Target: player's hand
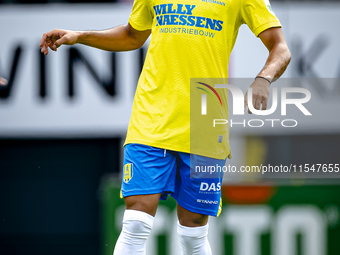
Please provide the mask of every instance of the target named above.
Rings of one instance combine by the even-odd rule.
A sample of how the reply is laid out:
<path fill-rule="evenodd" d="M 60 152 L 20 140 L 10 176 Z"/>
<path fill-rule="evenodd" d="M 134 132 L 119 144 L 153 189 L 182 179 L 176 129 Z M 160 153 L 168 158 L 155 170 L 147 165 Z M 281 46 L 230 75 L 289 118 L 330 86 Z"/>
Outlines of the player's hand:
<path fill-rule="evenodd" d="M 262 110 L 266 110 L 267 108 L 267 104 L 270 92 L 270 85 L 269 81 L 266 80 L 261 78 L 256 78 L 252 85 L 251 84 L 252 92 L 252 103 L 255 109 L 260 110 L 261 110 L 261 103 L 262 105 Z M 248 91 L 247 91 L 244 98 L 244 109 L 245 111 L 248 104 Z M 248 108 L 248 113 L 251 114 L 253 113 L 249 110 L 249 106 Z"/>
<path fill-rule="evenodd" d="M 5 86 L 7 84 L 7 80 L 1 77 L 0 78 L 0 86 Z"/>
<path fill-rule="evenodd" d="M 54 51 L 57 51 L 57 48 L 64 44 L 67 45 L 73 45 L 78 42 L 77 41 L 79 36 L 79 32 L 77 31 L 62 30 L 58 29 L 55 29 L 51 31 L 44 34 L 40 42 L 41 52 L 45 54 L 46 56 L 48 53 L 48 48 L 49 48 Z"/>

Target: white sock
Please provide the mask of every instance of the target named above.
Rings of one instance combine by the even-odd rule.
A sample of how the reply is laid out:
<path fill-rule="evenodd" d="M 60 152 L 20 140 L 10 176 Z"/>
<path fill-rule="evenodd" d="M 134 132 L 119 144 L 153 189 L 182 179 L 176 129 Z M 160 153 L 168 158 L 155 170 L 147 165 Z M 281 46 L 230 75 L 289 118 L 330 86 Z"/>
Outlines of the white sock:
<path fill-rule="evenodd" d="M 181 245 L 182 249 L 182 255 L 212 255 L 210 245 L 207 238 L 208 230 L 208 224 L 204 226 L 198 227 L 190 227 L 182 226 L 178 221 L 177 231 Z"/>
<path fill-rule="evenodd" d="M 133 210 L 126 210 L 124 213 L 122 230 L 118 239 L 116 243 L 113 255 L 145 255 L 145 244 L 147 239 L 149 235 L 154 221 L 154 217 L 144 212 Z"/>

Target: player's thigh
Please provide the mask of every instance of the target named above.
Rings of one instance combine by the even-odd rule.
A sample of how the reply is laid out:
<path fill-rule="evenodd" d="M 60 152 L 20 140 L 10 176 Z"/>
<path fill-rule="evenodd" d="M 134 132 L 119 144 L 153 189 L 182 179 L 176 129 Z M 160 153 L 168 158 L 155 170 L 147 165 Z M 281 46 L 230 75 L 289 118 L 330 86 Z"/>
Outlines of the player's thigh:
<path fill-rule="evenodd" d="M 213 159 L 196 155 L 192 155 L 183 153 L 180 153 L 179 172 L 180 177 L 176 181 L 177 188 L 175 194 L 173 195 L 179 205 L 179 217 L 188 219 L 192 218 L 192 224 L 204 223 L 207 218 L 202 216 L 203 215 L 218 216 L 220 211 L 221 197 L 221 187 L 223 175 L 223 172 L 211 174 L 207 172 L 195 173 L 196 165 L 222 167 L 224 166 L 226 160 Z M 181 207 L 192 213 L 191 214 L 181 209 Z"/>
<path fill-rule="evenodd" d="M 132 209 L 146 212 L 152 215 L 155 214 L 160 197 L 166 197 L 167 194 L 174 192 L 175 188 L 176 164 L 176 157 L 171 153 L 163 149 L 140 144 L 127 144 L 124 149 L 124 164 L 123 169 L 121 195 L 124 197 L 127 209 Z"/>
<path fill-rule="evenodd" d="M 124 162 L 122 180 L 122 197 L 126 197 L 138 195 L 146 195 L 157 194 L 167 192 L 173 192 L 175 188 L 176 162 L 176 157 L 172 154 L 163 149 L 140 144 L 127 144 L 124 149 Z"/>
<path fill-rule="evenodd" d="M 126 209 L 141 211 L 149 214 L 153 216 L 155 216 L 159 201 L 161 194 L 162 193 L 157 193 L 159 194 L 140 195 L 136 195 L 130 196 L 124 198 L 126 206 Z"/>

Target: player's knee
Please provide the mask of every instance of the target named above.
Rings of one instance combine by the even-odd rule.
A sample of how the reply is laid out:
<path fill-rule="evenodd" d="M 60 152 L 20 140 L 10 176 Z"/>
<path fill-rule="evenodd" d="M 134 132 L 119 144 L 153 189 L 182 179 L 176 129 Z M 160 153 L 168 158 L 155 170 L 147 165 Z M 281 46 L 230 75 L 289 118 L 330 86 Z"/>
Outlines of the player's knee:
<path fill-rule="evenodd" d="M 151 230 L 151 226 L 147 224 L 144 222 L 137 220 L 131 220 L 123 222 L 123 225 L 122 232 L 124 232 L 132 238 L 145 239 L 147 239 Z"/>
<path fill-rule="evenodd" d="M 127 210 L 133 210 L 145 212 L 149 214 L 154 216 L 156 212 L 160 196 L 160 194 L 151 194 L 149 195 L 129 196 L 124 198 Z"/>
<path fill-rule="evenodd" d="M 183 224 L 181 223 L 182 225 L 187 226 L 203 226 L 207 224 L 208 220 L 208 216 L 206 215 L 198 215 L 198 216 L 187 218 L 183 220 Z"/>
<path fill-rule="evenodd" d="M 197 227 L 206 225 L 208 221 L 208 215 L 199 214 L 190 212 L 186 210 L 180 210 L 178 213 L 179 218 L 179 222 L 182 226 L 193 227 Z"/>
<path fill-rule="evenodd" d="M 115 246 L 114 255 L 132 254 L 141 255 L 145 254 L 145 244 L 148 237 L 151 231 L 153 223 L 154 217 L 144 212 L 135 210 L 126 210 L 124 214 L 123 221 L 123 227 L 120 235 Z"/>
<path fill-rule="evenodd" d="M 209 243 L 207 239 L 208 231 L 208 224 L 203 226 L 197 227 L 188 227 L 181 225 L 178 221 L 177 231 L 181 245 L 182 249 L 184 255 L 211 255 L 211 251 Z"/>
<path fill-rule="evenodd" d="M 178 222 L 177 225 L 177 232 L 180 237 L 192 237 L 197 239 L 201 238 L 205 239 L 208 233 L 208 224 L 207 224 L 203 226 L 195 227 L 188 227 L 184 226 Z"/>
<path fill-rule="evenodd" d="M 154 217 L 146 213 L 141 211 L 131 210 L 126 210 L 124 214 L 123 221 L 123 227 L 122 232 L 125 232 L 132 237 L 134 236 L 139 238 L 146 239 L 148 236 L 151 230 L 153 223 Z"/>

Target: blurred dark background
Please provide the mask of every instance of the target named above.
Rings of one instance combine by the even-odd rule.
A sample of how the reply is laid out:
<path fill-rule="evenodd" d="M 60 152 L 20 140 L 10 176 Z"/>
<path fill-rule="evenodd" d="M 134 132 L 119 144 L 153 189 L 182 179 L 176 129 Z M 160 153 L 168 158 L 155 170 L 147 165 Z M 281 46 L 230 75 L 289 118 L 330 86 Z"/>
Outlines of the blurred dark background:
<path fill-rule="evenodd" d="M 107 138 L 100 139 L 0 139 L 0 215 L 1 219 L 0 236 L 0 254 L 99 254 L 101 225 L 100 208 L 100 192 L 99 188 L 101 179 L 110 174 L 118 174 L 119 165 L 121 158 L 121 138 Z"/>

